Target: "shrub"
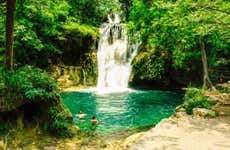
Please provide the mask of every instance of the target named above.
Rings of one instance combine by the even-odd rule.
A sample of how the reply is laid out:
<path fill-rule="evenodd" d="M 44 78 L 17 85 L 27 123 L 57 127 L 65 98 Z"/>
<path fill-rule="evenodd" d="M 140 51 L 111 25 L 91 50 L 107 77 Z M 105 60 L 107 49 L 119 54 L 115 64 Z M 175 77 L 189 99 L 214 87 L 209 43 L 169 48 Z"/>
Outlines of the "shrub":
<path fill-rule="evenodd" d="M 212 102 L 204 95 L 204 91 L 202 90 L 191 88 L 189 88 L 186 92 L 185 97 L 184 95 L 185 106 L 185 110 L 187 114 L 192 114 L 193 107 L 194 108 L 205 108 L 210 109 L 213 104 L 213 102 Z"/>
<path fill-rule="evenodd" d="M 50 107 L 49 110 L 48 114 L 49 114 L 51 121 L 49 122 L 51 122 L 49 126 L 50 130 L 57 135 L 61 136 L 62 137 L 72 137 L 73 135 L 73 133 L 71 131 L 70 125 L 69 121 L 70 122 L 68 118 L 68 112 L 64 109 L 63 108 L 61 112 L 57 107 Z"/>
<path fill-rule="evenodd" d="M 14 71 L 10 71 L 3 73 L 3 78 L 5 86 L 4 93 L 5 99 L 13 106 L 24 111 L 24 116 L 25 114 L 34 115 L 33 117 L 39 118 L 39 122 L 40 121 L 44 127 L 56 135 L 68 137 L 72 136 L 71 126 L 73 126 L 72 117 L 69 111 L 62 103 L 60 93 L 57 87 L 56 82 L 49 74 L 45 72 L 40 69 L 29 66 L 24 66 Z M 0 126 L 0 130 L 5 128 Z"/>
<path fill-rule="evenodd" d="M 3 75 L 5 87 L 5 93 L 14 93 L 17 97 L 21 97 L 24 99 L 28 100 L 33 101 L 37 99 L 42 100 L 47 100 L 51 99 L 54 100 L 59 98 L 60 96 L 54 79 L 50 77 L 51 76 L 40 69 L 29 66 L 25 66 L 25 67 L 20 68 L 15 71 L 9 71 L 4 73 Z"/>

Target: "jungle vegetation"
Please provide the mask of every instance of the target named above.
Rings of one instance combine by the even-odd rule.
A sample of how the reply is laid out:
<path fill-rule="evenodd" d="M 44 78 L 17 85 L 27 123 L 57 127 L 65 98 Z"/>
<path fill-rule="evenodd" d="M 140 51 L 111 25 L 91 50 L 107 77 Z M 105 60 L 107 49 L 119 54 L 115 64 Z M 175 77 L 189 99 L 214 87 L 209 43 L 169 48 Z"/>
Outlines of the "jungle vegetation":
<path fill-rule="evenodd" d="M 45 122 L 43 127 L 61 135 L 71 135 L 71 132 L 58 132 L 68 130 L 71 123 L 68 113 L 62 104 L 59 91 L 55 81 L 51 76 L 44 71 L 51 63 L 54 64 L 61 60 L 68 65 L 81 65 L 80 62 L 84 57 L 85 53 L 95 50 L 99 36 L 98 27 L 107 20 L 107 14 L 112 13 L 121 13 L 123 22 L 127 23 L 129 34 L 133 34 L 134 41 L 139 38 L 142 42 L 137 56 L 133 62 L 133 82 L 137 84 L 151 82 L 149 83 L 157 82 L 161 85 L 171 85 L 182 80 L 187 81 L 180 84 L 182 86 L 186 86 L 190 83 L 194 82 L 205 88 L 215 90 L 214 83 L 223 82 L 229 80 L 229 68 L 230 62 L 229 58 L 230 42 L 230 2 L 226 0 L 119 0 L 38 0 L 0 0 L 0 83 L 1 95 L 10 107 L 5 108 L 1 107 L 0 112 L 13 110 L 22 105 L 35 102 L 34 105 L 38 106 L 42 105 L 48 109 L 42 114 L 49 114 L 48 117 L 44 117 Z M 66 112 L 66 115 L 58 115 L 62 112 Z M 37 107 L 36 111 L 42 111 Z"/>
<path fill-rule="evenodd" d="M 215 68 L 226 65 L 229 69 L 229 50 L 230 34 L 229 30 L 230 26 L 230 18 L 229 11 L 230 5 L 229 1 L 221 0 L 214 1 L 206 0 L 202 1 L 200 0 L 196 1 L 192 0 L 158 0 L 150 1 L 134 0 L 132 4 L 129 20 L 129 25 L 131 29 L 137 31 L 141 37 L 144 46 L 135 60 L 133 64 L 135 73 L 139 75 L 140 78 L 149 80 L 156 79 L 160 80 L 166 76 L 174 76 L 177 74 L 171 74 L 177 70 L 185 70 L 181 72 L 197 72 L 192 76 L 201 76 L 199 72 L 203 72 L 203 79 L 199 78 L 203 81 L 203 87 L 214 89 L 208 73 L 212 71 L 212 79 L 216 81 L 222 76 L 226 76 L 225 80 L 229 80 L 229 75 L 221 75 L 219 74 L 215 76 Z"/>

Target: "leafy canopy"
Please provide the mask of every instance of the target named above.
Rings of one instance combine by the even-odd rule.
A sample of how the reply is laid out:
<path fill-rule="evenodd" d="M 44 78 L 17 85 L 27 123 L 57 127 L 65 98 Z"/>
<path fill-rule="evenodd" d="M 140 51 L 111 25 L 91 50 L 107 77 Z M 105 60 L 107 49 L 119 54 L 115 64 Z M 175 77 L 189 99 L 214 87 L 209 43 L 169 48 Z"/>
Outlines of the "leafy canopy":
<path fill-rule="evenodd" d="M 190 0 L 164 1 L 166 0 L 153 0 L 150 6 L 147 6 L 145 2 L 141 0 L 133 0 L 133 5 L 131 11 L 129 25 L 129 29 L 131 33 L 135 30 L 141 37 L 144 47 L 140 53 L 147 50 L 149 54 L 145 59 L 150 58 L 158 53 L 167 54 L 171 57 L 172 65 L 175 68 L 184 68 L 188 67 L 192 68 L 193 63 L 199 61 L 201 57 L 200 46 L 202 42 L 205 44 L 208 58 L 209 65 L 213 66 L 217 66 L 228 62 L 229 57 L 230 33 L 230 2 L 223 0 L 214 1 L 210 0 L 200 0 L 196 1 Z M 154 59 L 149 59 L 151 65 L 155 65 Z M 144 67 L 145 64 L 141 65 Z"/>

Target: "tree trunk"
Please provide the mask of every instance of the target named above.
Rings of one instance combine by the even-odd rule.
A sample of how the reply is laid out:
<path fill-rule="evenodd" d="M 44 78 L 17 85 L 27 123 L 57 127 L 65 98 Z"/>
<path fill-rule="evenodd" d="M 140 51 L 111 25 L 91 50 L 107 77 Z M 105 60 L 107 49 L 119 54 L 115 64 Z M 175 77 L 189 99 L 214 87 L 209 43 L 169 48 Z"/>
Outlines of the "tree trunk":
<path fill-rule="evenodd" d="M 7 9 L 6 26 L 6 65 L 7 69 L 13 69 L 13 47 L 14 37 L 13 33 L 14 27 L 14 13 L 16 5 L 16 0 L 7 0 Z"/>
<path fill-rule="evenodd" d="M 211 81 L 209 77 L 208 70 L 208 66 L 207 59 L 206 55 L 205 46 L 204 42 L 201 42 L 201 48 L 202 56 L 201 54 L 202 59 L 203 69 L 203 87 L 208 89 L 215 90 L 216 90 Z"/>

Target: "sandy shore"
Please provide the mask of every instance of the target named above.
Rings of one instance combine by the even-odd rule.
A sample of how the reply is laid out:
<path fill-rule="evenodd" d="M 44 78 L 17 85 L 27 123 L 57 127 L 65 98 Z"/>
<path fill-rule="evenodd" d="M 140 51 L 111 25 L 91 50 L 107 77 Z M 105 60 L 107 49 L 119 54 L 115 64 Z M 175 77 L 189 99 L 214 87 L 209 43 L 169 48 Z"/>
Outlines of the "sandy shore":
<path fill-rule="evenodd" d="M 218 117 L 213 119 L 197 118 L 183 114 L 179 114 L 179 113 L 168 119 L 163 120 L 152 129 L 144 133 L 141 139 L 130 147 L 127 149 L 132 150 L 230 150 L 230 116 Z"/>

